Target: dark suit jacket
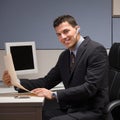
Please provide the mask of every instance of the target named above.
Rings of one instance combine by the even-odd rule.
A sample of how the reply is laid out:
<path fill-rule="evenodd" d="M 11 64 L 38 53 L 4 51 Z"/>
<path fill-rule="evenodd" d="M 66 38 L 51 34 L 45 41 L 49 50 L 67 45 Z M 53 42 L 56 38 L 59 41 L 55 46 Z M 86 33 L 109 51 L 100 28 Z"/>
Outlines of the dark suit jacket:
<path fill-rule="evenodd" d="M 96 111 L 103 112 L 106 104 L 107 104 L 108 100 L 108 61 L 106 49 L 100 44 L 91 40 L 88 36 L 83 39 L 85 39 L 79 47 L 76 57 L 75 64 L 73 71 L 70 74 L 70 53 L 68 49 L 61 53 L 61 54 L 56 65 L 55 66 L 44 78 L 40 78 L 36 80 L 22 80 L 21 83 L 24 86 L 28 89 L 31 90 L 37 87 L 44 87 L 48 89 L 50 89 L 62 81 L 65 87 L 65 90 L 61 90 L 57 91 L 58 100 L 60 105 L 65 105 L 72 109 L 74 111 L 82 111 L 80 110 L 87 111 Z"/>

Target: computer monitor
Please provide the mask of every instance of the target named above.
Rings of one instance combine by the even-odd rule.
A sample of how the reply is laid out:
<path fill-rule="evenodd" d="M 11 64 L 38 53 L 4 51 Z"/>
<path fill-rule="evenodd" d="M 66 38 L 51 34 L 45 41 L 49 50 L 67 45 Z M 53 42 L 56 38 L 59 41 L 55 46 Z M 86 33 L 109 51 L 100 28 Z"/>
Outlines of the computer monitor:
<path fill-rule="evenodd" d="M 6 42 L 5 45 L 6 53 L 11 53 L 11 54 L 13 61 L 14 67 L 17 74 L 17 75 L 21 75 L 26 74 L 36 73 L 38 72 L 37 65 L 36 51 L 35 42 L 31 41 L 32 42 Z"/>

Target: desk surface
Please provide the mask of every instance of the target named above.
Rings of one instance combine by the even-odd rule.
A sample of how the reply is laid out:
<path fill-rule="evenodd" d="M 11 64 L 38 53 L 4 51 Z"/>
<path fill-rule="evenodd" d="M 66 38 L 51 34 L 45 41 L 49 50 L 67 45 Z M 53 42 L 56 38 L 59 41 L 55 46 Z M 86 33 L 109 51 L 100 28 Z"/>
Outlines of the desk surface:
<path fill-rule="evenodd" d="M 40 97 L 33 95 L 29 93 L 17 93 L 14 89 L 13 87 L 9 88 L 0 88 L 0 103 L 43 103 L 44 99 L 44 97 Z M 19 98 L 19 96 L 23 96 L 23 98 Z"/>

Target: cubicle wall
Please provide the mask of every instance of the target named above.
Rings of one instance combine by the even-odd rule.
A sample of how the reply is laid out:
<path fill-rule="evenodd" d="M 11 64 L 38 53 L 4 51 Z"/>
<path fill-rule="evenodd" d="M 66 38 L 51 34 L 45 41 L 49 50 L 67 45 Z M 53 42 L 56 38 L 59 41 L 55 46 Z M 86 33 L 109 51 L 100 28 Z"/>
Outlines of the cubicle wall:
<path fill-rule="evenodd" d="M 117 18 L 113 18 L 113 42 L 120 42 L 120 18 L 119 17 Z"/>
<path fill-rule="evenodd" d="M 75 17 L 79 24 L 81 28 L 80 33 L 84 36 L 88 35 L 89 36 L 94 40 L 104 44 L 108 49 L 111 45 L 111 0 L 51 0 L 0 0 L 0 48 L 4 50 L 4 43 L 7 41 L 30 41 L 34 40 L 36 43 L 37 49 L 62 49 L 64 48 L 58 41 L 52 25 L 55 18 L 60 15 L 66 14 L 70 14 Z"/>

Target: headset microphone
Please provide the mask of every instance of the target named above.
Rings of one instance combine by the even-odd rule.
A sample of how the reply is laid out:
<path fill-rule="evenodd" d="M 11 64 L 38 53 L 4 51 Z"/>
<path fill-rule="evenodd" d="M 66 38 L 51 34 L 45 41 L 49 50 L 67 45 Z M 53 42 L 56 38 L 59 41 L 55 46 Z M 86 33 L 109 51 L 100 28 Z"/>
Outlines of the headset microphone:
<path fill-rule="evenodd" d="M 77 28 L 76 35 L 75 33 L 74 38 L 76 38 L 78 33 L 79 33 L 80 28 Z"/>

